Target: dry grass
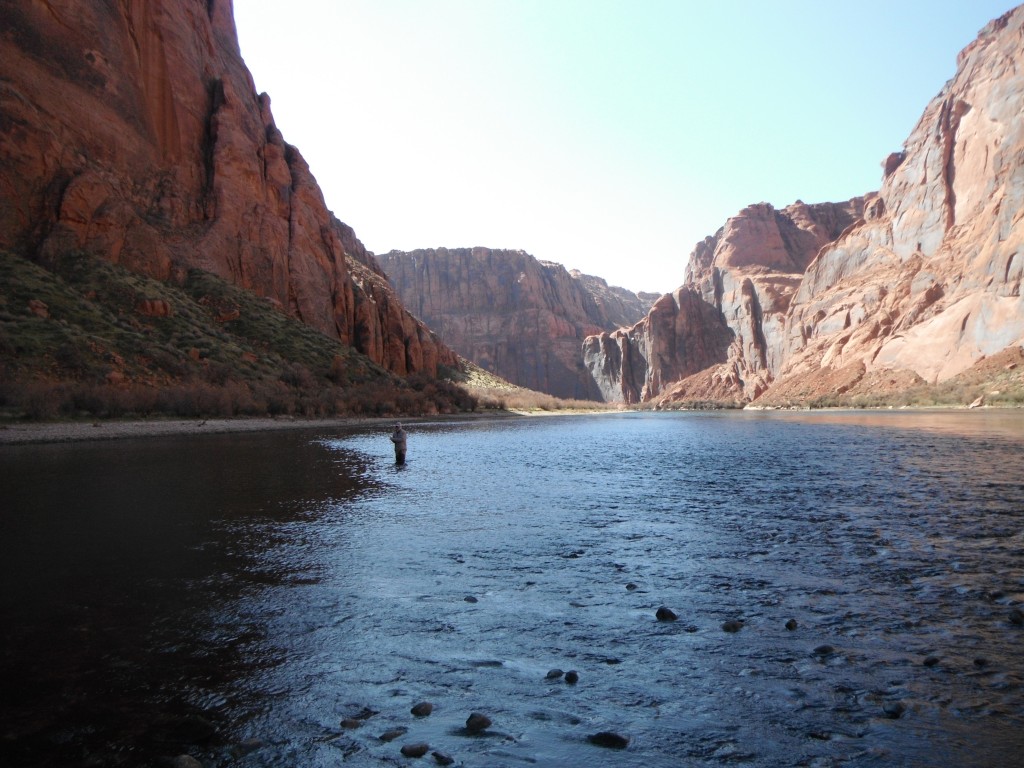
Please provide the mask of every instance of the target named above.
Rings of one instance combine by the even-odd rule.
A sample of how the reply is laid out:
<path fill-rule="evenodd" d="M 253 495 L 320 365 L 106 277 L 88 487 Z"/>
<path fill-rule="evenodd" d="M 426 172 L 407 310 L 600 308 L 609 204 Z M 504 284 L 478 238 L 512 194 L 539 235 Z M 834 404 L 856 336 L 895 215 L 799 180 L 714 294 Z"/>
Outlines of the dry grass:
<path fill-rule="evenodd" d="M 460 386 L 477 401 L 478 409 L 512 411 L 523 413 L 556 412 L 587 412 L 617 410 L 622 406 L 598 402 L 560 398 L 515 385 L 483 369 L 468 360 L 462 360 L 463 366 L 459 371 L 448 371 L 444 374 L 454 383 Z"/>
<path fill-rule="evenodd" d="M 396 377 L 351 348 L 292 319 L 257 296 L 201 271 L 193 270 L 181 286 L 162 283 L 80 254 L 66 254 L 50 269 L 11 254 L 0 252 L 0 418 L 41 420 L 77 418 L 218 417 L 290 415 L 308 417 L 417 415 L 473 411 L 478 403 L 465 389 L 446 381 L 419 376 Z"/>

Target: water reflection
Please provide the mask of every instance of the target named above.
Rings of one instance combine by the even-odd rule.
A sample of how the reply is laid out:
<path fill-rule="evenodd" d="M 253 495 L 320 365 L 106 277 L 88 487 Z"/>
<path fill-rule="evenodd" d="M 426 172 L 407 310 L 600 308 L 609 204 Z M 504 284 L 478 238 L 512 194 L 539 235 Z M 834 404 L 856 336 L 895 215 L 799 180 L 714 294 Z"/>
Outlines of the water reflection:
<path fill-rule="evenodd" d="M 754 412 L 748 415 L 756 418 L 794 421 L 807 424 L 821 424 L 903 430 L 916 433 L 932 432 L 988 439 L 997 438 L 1020 440 L 1024 435 L 1024 410 L 991 409 L 977 410 L 914 410 L 894 409 L 890 410 L 831 410 L 809 411 L 774 411 Z"/>
<path fill-rule="evenodd" d="M 0 714 L 6 736 L 0 743 L 0 764 L 15 765 L 137 764 L 160 754 L 178 754 L 191 744 L 214 740 L 224 725 L 221 719 L 238 680 L 269 660 L 250 657 L 266 633 L 264 617 L 233 615 L 237 601 L 248 592 L 299 579 L 297 565 L 266 557 L 289 537 L 288 524 L 316 514 L 316 505 L 339 503 L 374 488 L 361 457 L 346 453 L 328 454 L 311 443 L 309 434 L 134 440 L 114 443 L 9 447 L 0 453 L 5 507 L 0 520 L 0 609 L 3 654 Z"/>

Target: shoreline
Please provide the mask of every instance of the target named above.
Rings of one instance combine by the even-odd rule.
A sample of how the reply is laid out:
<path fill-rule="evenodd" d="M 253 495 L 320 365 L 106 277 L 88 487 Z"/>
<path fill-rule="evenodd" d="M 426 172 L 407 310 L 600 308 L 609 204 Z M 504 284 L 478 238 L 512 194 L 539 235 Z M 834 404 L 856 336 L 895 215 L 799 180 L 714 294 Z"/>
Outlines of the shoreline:
<path fill-rule="evenodd" d="M 162 419 L 125 421 L 59 422 L 39 422 L 9 423 L 0 425 L 0 446 L 54 443 L 63 443 L 186 435 L 244 433 L 298 429 L 337 428 L 351 428 L 393 423 L 397 421 L 412 423 L 435 419 L 468 420 L 499 418 L 515 418 L 521 414 L 506 413 L 451 414 L 428 417 L 344 417 L 330 418 L 262 417 L 231 419 Z"/>
<path fill-rule="evenodd" d="M 625 410 L 613 409 L 592 411 L 571 409 L 556 411 L 529 411 L 513 409 L 502 411 L 416 416 L 303 418 L 299 417 L 259 417 L 228 419 L 162 419 L 118 421 L 9 422 L 0 424 L 0 446 L 95 441 L 168 436 L 241 433 L 321 428 L 342 429 L 368 427 L 401 421 L 411 424 L 440 420 L 451 421 L 465 421 L 604 414 L 622 414 Z M 972 409 L 965 406 L 951 407 L 936 406 L 927 408 L 881 408 L 861 409 L 847 408 L 797 409 L 801 413 L 833 414 L 838 412 L 871 413 L 1020 411 L 1019 407 L 1003 408 L 988 406 Z M 754 413 L 792 413 L 791 409 L 766 407 L 743 409 Z"/>
<path fill-rule="evenodd" d="M 375 423 L 376 419 L 276 419 L 268 417 L 247 419 L 181 419 L 122 421 L 10 423 L 0 426 L 0 446 L 48 443 L 60 443 L 113 440 L 130 438 L 271 431 L 307 427 L 348 427 Z"/>

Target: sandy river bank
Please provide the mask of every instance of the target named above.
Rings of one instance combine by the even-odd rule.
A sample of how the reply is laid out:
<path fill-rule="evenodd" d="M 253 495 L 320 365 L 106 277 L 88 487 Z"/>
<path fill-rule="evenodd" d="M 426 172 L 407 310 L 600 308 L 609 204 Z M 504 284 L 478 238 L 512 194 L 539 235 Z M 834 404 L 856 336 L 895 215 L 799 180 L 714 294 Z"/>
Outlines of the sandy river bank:
<path fill-rule="evenodd" d="M 220 433 L 234 433 L 312 428 L 344 428 L 380 425 L 390 425 L 396 421 L 411 423 L 437 419 L 456 420 L 511 418 L 528 414 L 512 412 L 489 412 L 483 413 L 448 415 L 437 417 L 322 418 L 318 419 L 288 418 L 196 419 L 163 419 L 128 421 L 64 422 L 32 423 L 9 423 L 0 425 L 0 445 L 13 444 L 71 442 L 176 435 Z"/>

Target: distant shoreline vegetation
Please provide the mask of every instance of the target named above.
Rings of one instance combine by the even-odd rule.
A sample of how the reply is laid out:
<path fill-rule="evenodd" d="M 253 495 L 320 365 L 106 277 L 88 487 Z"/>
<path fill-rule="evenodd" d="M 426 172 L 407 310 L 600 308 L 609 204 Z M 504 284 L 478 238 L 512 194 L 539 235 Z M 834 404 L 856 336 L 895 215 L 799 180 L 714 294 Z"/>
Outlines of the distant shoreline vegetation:
<path fill-rule="evenodd" d="M 49 268 L 9 253 L 0 253 L 0 418 L 38 420 L 86 418 L 209 417 L 426 415 L 472 411 L 480 406 L 470 391 L 450 380 L 456 370 L 436 378 L 419 373 L 403 378 L 393 375 L 354 350 L 284 314 L 265 300 L 201 270 L 190 270 L 180 286 L 146 278 L 105 261 L 80 254 L 63 255 Z"/>
<path fill-rule="evenodd" d="M 553 411 L 558 410 L 602 410 L 615 407 L 594 402 L 566 400 L 511 385 L 465 361 L 461 369 L 444 369 L 437 378 L 423 374 L 395 376 L 351 348 L 284 314 L 264 299 L 201 270 L 190 270 L 180 286 L 147 278 L 105 261 L 78 253 L 62 255 L 48 268 L 22 257 L 0 251 L 0 423 L 165 418 L 359 418 L 444 415 L 493 410 Z"/>

